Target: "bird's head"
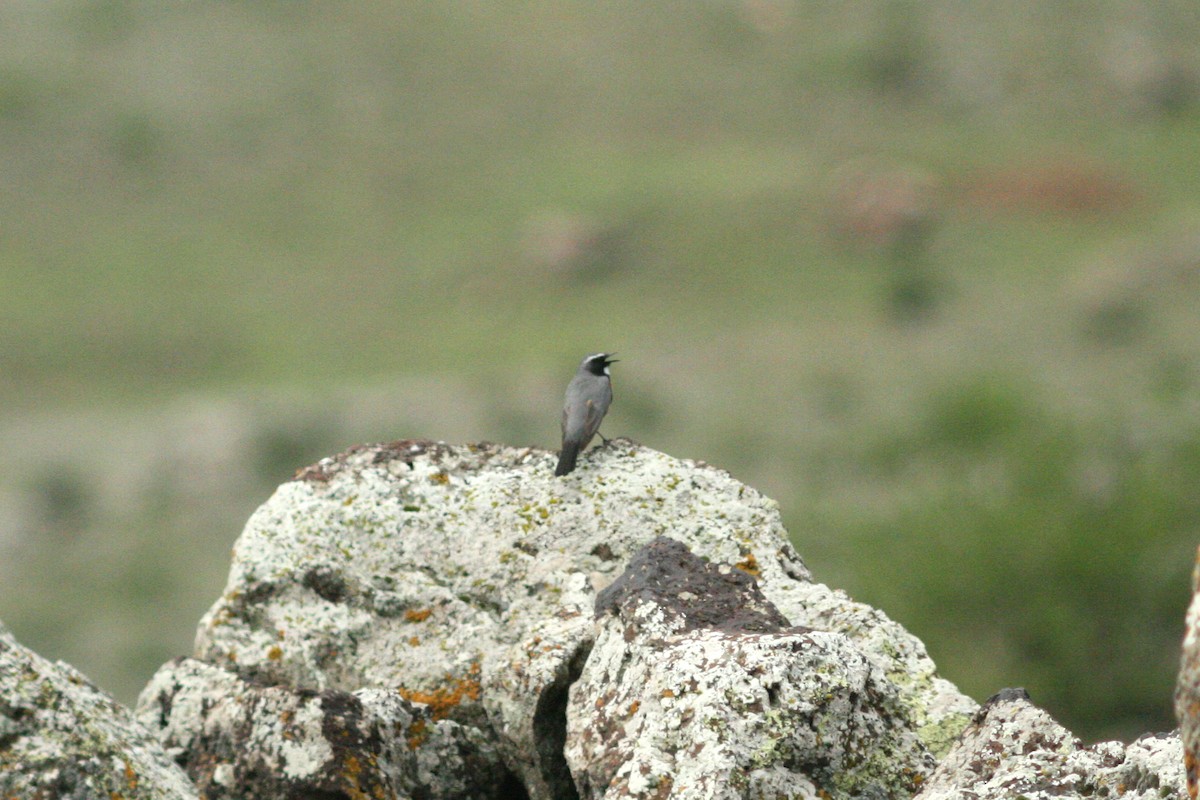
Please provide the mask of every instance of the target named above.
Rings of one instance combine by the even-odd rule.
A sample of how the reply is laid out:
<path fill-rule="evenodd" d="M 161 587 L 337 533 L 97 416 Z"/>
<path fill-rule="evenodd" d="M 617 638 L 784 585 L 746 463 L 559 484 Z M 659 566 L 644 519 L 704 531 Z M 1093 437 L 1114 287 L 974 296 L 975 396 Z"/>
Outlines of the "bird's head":
<path fill-rule="evenodd" d="M 612 363 L 616 363 L 619 360 L 611 358 L 616 353 L 595 353 L 584 358 L 581 364 L 581 369 L 589 372 L 597 376 L 610 374 L 609 367 Z"/>

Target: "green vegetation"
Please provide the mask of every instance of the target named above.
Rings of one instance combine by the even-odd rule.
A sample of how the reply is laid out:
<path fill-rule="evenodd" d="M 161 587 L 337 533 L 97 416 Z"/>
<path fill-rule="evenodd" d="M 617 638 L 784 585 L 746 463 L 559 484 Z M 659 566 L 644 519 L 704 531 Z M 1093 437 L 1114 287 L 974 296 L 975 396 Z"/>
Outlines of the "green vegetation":
<path fill-rule="evenodd" d="M 711 2 L 654 4 L 154 3 L 137 0 L 21 0 L 0 13 L 0 441 L 13 460 L 0 486 L 0 618 L 45 655 L 67 659 L 128 701 L 162 660 L 188 649 L 195 619 L 220 591 L 231 542 L 251 509 L 296 468 L 363 438 L 487 439 L 554 446 L 562 387 L 581 354 L 605 347 L 622 354 L 607 432 L 722 466 L 778 499 L 801 552 L 819 577 L 892 614 L 925 640 L 945 675 L 978 698 L 1017 684 L 1085 738 L 1165 729 L 1200 515 L 1199 170 L 1200 8 L 1189 2 L 1045 4 Z"/>

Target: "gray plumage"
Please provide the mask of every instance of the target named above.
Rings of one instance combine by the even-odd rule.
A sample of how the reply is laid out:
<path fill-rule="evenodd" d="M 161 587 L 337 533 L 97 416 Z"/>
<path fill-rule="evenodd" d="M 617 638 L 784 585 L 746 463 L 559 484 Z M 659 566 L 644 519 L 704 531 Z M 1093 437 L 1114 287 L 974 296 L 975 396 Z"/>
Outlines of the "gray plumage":
<path fill-rule="evenodd" d="M 576 374 L 568 386 L 565 394 L 562 418 L 562 447 L 555 474 L 561 476 L 570 473 L 575 467 L 578 454 L 584 450 L 596 434 L 612 400 L 611 380 L 609 374 L 609 365 L 615 362 L 610 353 L 597 353 L 584 358 Z"/>

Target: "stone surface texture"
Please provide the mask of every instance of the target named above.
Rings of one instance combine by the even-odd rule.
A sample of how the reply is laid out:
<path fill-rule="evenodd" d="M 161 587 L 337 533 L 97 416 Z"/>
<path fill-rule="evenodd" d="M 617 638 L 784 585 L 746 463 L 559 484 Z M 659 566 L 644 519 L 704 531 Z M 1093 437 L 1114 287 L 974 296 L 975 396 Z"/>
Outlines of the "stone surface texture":
<path fill-rule="evenodd" d="M 914 800 L 938 800 L 1022 798 L 1029 800 L 1049 800 L 1053 798 L 1117 797 L 1140 800 L 1182 797 L 1185 785 L 1181 743 L 1177 735 L 1144 736 L 1128 746 L 1118 742 L 1103 742 L 1087 748 L 1043 711 L 1034 706 L 1022 689 L 1008 689 L 997 694 L 982 707 L 961 737 Z"/>
<path fill-rule="evenodd" d="M 81 674 L 63 662 L 50 662 L 20 645 L 10 632 L 0 624 L 0 797 L 24 800 L 90 799 L 159 800 L 187 800 L 198 796 L 187 776 L 164 752 L 155 736 L 138 724 L 131 713 L 93 685 Z"/>
<path fill-rule="evenodd" d="M 194 656 L 165 663 L 142 693 L 134 717 L 65 665 L 49 663 L 22 649 L 0 628 L 0 798 L 204 798 L 208 800 L 427 798 L 570 800 L 574 798 L 923 798 L 1176 797 L 1184 794 L 1182 746 L 1176 735 L 1083 747 L 1017 690 L 1004 691 L 981 709 L 938 675 L 922 644 L 882 613 L 814 581 L 788 541 L 775 503 L 719 470 L 618 440 L 585 452 L 575 473 L 554 478 L 555 454 L 543 450 L 412 441 L 358 447 L 306 468 L 254 513 L 236 544 L 228 585 L 199 625 Z"/>
<path fill-rule="evenodd" d="M 205 698 L 247 697 L 243 684 L 310 694 L 386 692 L 452 726 L 475 770 L 498 777 L 491 786 L 522 785 L 532 798 L 572 797 L 579 791 L 564 752 L 571 729 L 613 724 L 600 710 L 591 722 L 574 713 L 568 726 L 568 696 L 599 640 L 607 646 L 596 655 L 607 660 L 621 615 L 595 619 L 596 594 L 619 578 L 642 547 L 664 535 L 728 575 L 743 576 L 732 591 L 752 600 L 762 625 L 735 619 L 723 629 L 709 625 L 718 591 L 699 593 L 687 646 L 655 650 L 656 628 L 646 630 L 642 658 L 647 680 L 666 680 L 663 664 L 707 670 L 702 706 L 709 722 L 751 713 L 760 740 L 752 786 L 738 796 L 772 796 L 778 786 L 829 787 L 848 796 L 865 787 L 911 787 L 968 722 L 977 705 L 939 678 L 921 643 L 880 612 L 815 582 L 789 543 L 775 503 L 719 470 L 618 440 L 585 453 L 578 470 L 561 480 L 553 476 L 554 454 L 542 450 L 411 441 L 356 448 L 318 463 L 284 486 L 252 516 L 236 545 L 228 586 L 200 625 L 194 657 L 213 672 L 167 665 L 139 702 L 144 719 L 162 718 L 163 699 L 178 693 Z M 195 737 L 196 724 L 168 714 L 163 736 L 200 785 L 215 785 L 214 774 L 261 774 L 239 764 L 238 725 L 225 725 L 221 736 Z M 724 700 L 735 687 L 745 693 L 773 691 L 791 716 L 781 719 L 776 708 Z M 328 757 L 304 779 L 331 787 L 337 758 Z M 774 756 L 762 749 L 777 729 L 794 738 Z M 743 754 L 720 752 L 709 771 L 732 770 Z M 819 738 L 826 749 L 799 755 L 803 736 Z M 805 665 L 829 673 L 795 686 Z M 823 692 L 818 708 L 803 707 L 803 692 Z M 417 791 L 405 779 L 385 785 L 400 795 Z M 415 751 L 440 745 L 432 739 L 410 741 Z M 647 719 L 649 727 L 674 724 L 669 716 Z M 887 752 L 897 754 L 897 765 L 885 766 Z M 595 795 L 600 777 L 585 778 Z M 843 764 L 852 774 L 833 779 Z"/>
<path fill-rule="evenodd" d="M 440 718 L 436 706 L 411 703 L 394 691 L 375 689 L 314 691 L 251 684 L 231 672 L 191 659 L 179 659 L 161 668 L 144 691 L 138 714 L 143 723 L 158 729 L 165 752 L 191 764 L 198 789 L 205 800 L 294 797 L 416 797 L 451 800 L 521 794 L 498 763 L 495 748 L 477 729 Z"/>
<path fill-rule="evenodd" d="M 792 626 L 763 595 L 752 577 L 727 564 L 714 564 L 690 553 L 683 544 L 661 536 L 637 554 L 623 578 L 600 594 L 596 607 L 602 623 L 595 646 L 569 696 L 567 758 L 584 798 L 733 797 L 910 797 L 935 762 L 900 700 L 901 692 L 844 634 Z"/>
<path fill-rule="evenodd" d="M 1175 695 L 1175 712 L 1180 725 L 1180 735 L 1183 743 L 1188 795 L 1194 800 L 1200 787 L 1200 551 L 1198 551 L 1193 574 L 1193 596 L 1186 614 L 1180 666 Z"/>

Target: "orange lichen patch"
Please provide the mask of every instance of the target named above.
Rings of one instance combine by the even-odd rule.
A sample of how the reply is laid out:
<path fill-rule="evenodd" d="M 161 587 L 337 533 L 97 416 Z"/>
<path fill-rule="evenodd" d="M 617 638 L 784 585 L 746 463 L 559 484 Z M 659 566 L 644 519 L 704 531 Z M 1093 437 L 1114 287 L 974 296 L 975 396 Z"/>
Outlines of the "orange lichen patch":
<path fill-rule="evenodd" d="M 357 785 L 362 771 L 362 765 L 356 756 L 350 754 L 345 757 L 343 764 L 343 775 L 351 779 L 352 785 Z"/>
<path fill-rule="evenodd" d="M 420 638 L 416 636 L 411 636 L 407 641 L 410 646 L 418 646 L 420 643 Z"/>
<path fill-rule="evenodd" d="M 444 472 L 437 472 L 430 476 L 429 480 L 433 483 L 443 485 L 449 484 L 450 480 L 448 474 Z"/>
<path fill-rule="evenodd" d="M 421 622 L 427 619 L 432 613 L 432 609 L 423 609 L 417 610 L 413 609 L 405 610 L 404 619 L 409 622 Z"/>
<path fill-rule="evenodd" d="M 632 715 L 636 714 L 640 707 L 640 702 L 635 700 L 630 705 L 629 710 L 629 714 Z"/>
<path fill-rule="evenodd" d="M 676 694 L 673 690 L 669 689 L 664 689 L 661 694 L 661 697 L 666 698 L 675 698 Z"/>
<path fill-rule="evenodd" d="M 651 796 L 652 800 L 665 800 L 671 795 L 673 788 L 673 779 L 668 776 L 664 776 L 659 779 L 658 783 L 654 788 L 654 794 Z"/>
<path fill-rule="evenodd" d="M 422 719 L 418 719 L 407 728 L 406 735 L 406 741 L 410 750 L 414 750 L 421 746 L 428 738 L 427 723 Z"/>
<path fill-rule="evenodd" d="M 761 577 L 761 571 L 757 561 L 753 553 L 748 553 L 744 560 L 734 565 L 738 569 L 756 578 Z"/>
<path fill-rule="evenodd" d="M 138 786 L 139 781 L 137 773 L 129 763 L 125 761 L 124 776 L 130 791 L 136 791 Z"/>
<path fill-rule="evenodd" d="M 431 718 L 436 721 L 445 718 L 451 710 L 467 700 L 477 701 L 481 695 L 481 686 L 479 681 L 480 667 L 477 662 L 471 665 L 466 677 L 455 679 L 448 674 L 445 678 L 451 682 L 449 686 L 429 691 L 412 690 L 400 687 L 396 690 L 405 700 L 426 705 L 430 708 Z"/>
<path fill-rule="evenodd" d="M 267 656 L 270 661 L 277 661 L 281 660 L 283 653 L 282 649 L 277 645 L 273 645 L 268 651 Z"/>

